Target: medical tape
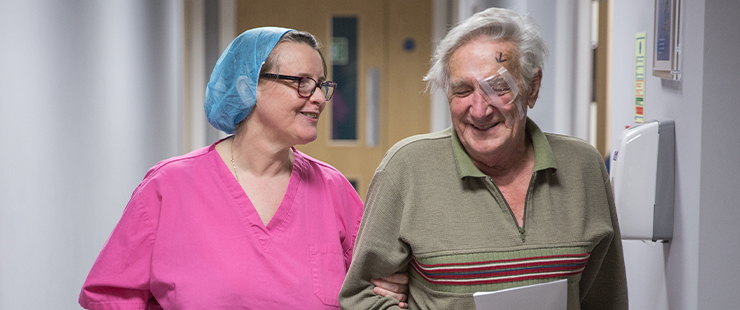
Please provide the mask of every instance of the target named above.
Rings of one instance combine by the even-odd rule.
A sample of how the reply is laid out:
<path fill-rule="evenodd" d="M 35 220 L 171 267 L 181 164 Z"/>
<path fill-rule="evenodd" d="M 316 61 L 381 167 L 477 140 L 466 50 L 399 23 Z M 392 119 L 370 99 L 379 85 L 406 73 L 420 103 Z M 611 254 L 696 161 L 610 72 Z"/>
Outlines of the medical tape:
<path fill-rule="evenodd" d="M 516 81 L 506 68 L 502 67 L 498 70 L 498 73 L 507 83 L 509 87 L 513 94 L 512 102 L 516 101 L 521 101 L 518 96 L 519 90 Z M 517 106 L 520 118 L 523 119 L 524 115 L 523 106 L 524 102 L 518 102 L 521 104 L 516 104 L 516 102 L 514 104 Z"/>
<path fill-rule="evenodd" d="M 470 70 L 474 77 L 477 81 L 481 89 L 484 93 L 482 97 L 487 98 L 487 102 L 497 108 L 505 118 L 505 126 L 511 128 L 513 125 L 513 117 L 511 112 L 507 109 L 506 110 L 506 105 L 499 97 L 489 84 L 481 76 L 477 70 L 472 64 L 468 64 Z"/>

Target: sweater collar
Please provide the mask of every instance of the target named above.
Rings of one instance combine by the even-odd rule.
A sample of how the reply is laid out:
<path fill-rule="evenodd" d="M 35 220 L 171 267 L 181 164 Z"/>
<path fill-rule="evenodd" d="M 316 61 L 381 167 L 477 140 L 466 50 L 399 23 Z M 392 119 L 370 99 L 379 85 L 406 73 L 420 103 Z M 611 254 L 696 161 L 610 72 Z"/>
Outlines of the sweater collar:
<path fill-rule="evenodd" d="M 557 170 L 557 164 L 548 141 L 545 135 L 535 123 L 527 116 L 526 127 L 526 134 L 530 137 L 533 144 L 535 160 L 534 171 L 550 169 Z M 472 160 L 465 150 L 459 139 L 453 125 L 450 129 L 452 147 L 458 174 L 461 179 L 467 177 L 486 177 L 486 175 L 477 168 Z"/>

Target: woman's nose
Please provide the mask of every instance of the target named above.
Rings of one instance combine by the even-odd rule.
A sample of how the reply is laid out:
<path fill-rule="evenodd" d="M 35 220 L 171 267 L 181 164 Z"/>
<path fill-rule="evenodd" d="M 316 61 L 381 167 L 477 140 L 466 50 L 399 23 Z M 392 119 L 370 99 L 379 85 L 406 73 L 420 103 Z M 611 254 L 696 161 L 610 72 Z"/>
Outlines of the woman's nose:
<path fill-rule="evenodd" d="M 326 98 L 323 92 L 320 88 L 316 88 L 313 93 L 309 98 L 309 100 L 313 103 L 321 106 L 322 105 L 326 103 Z"/>

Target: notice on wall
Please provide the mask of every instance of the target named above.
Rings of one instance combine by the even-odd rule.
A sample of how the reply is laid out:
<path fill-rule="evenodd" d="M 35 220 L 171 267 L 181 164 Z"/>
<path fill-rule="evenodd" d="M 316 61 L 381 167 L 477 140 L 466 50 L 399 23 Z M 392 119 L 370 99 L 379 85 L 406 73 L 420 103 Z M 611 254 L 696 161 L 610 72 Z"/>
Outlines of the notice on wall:
<path fill-rule="evenodd" d="M 646 48 L 646 32 L 636 33 L 636 41 L 635 84 L 635 112 L 634 123 L 640 123 L 644 122 L 644 111 L 645 103 L 644 99 L 645 95 L 645 86 Z"/>

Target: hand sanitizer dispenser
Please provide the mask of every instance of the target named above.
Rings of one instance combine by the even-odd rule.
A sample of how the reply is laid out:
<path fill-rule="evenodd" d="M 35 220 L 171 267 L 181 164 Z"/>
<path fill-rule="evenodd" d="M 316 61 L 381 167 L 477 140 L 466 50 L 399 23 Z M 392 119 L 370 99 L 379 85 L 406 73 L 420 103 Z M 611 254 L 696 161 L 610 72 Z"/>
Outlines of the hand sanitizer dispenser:
<path fill-rule="evenodd" d="M 674 180 L 675 128 L 673 120 L 653 120 L 629 128 L 622 132 L 618 141 L 619 149 L 612 154 L 610 166 L 610 177 L 614 192 L 614 196 L 622 239 L 647 240 L 671 240 L 673 233 L 674 197 Z"/>

